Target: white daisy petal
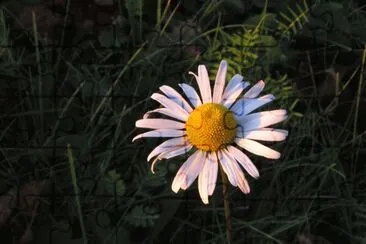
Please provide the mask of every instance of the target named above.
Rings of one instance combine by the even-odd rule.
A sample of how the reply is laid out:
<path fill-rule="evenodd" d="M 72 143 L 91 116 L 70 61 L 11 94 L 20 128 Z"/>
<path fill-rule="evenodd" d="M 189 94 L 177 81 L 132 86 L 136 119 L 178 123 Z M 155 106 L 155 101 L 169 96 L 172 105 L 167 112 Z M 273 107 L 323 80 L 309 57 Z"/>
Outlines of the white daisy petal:
<path fill-rule="evenodd" d="M 199 193 L 203 203 L 206 204 L 208 204 L 209 203 L 208 198 L 208 181 L 209 165 L 209 161 L 206 157 L 202 171 L 199 173 L 198 180 L 198 187 Z"/>
<path fill-rule="evenodd" d="M 157 101 L 165 107 L 170 110 L 175 111 L 179 111 L 180 114 L 184 115 L 186 119 L 189 117 L 189 113 L 179 105 L 173 101 L 163 95 L 156 93 L 155 93 L 150 97 L 153 99 Z"/>
<path fill-rule="evenodd" d="M 230 153 L 240 164 L 248 173 L 250 175 L 254 178 L 258 178 L 259 176 L 259 172 L 255 165 L 252 162 L 248 156 L 246 155 L 241 151 L 233 146 L 228 146 L 228 150 Z"/>
<path fill-rule="evenodd" d="M 198 149 L 194 154 L 189 157 L 183 164 L 178 171 L 172 183 L 172 190 L 176 193 L 178 192 L 180 188 L 184 190 L 186 190 L 193 182 L 201 171 L 204 165 L 204 161 L 200 159 L 204 159 L 205 155 L 206 154 L 200 151 Z"/>
<path fill-rule="evenodd" d="M 250 192 L 250 188 L 248 183 L 245 177 L 243 172 L 237 163 L 236 162 L 232 164 L 233 170 L 236 174 L 237 181 L 239 189 L 244 193 L 247 194 Z M 230 155 L 228 151 L 225 149 L 224 150 L 226 154 Z"/>
<path fill-rule="evenodd" d="M 218 69 L 215 81 L 214 89 L 213 94 L 213 103 L 221 103 L 222 97 L 226 79 L 227 67 L 227 63 L 224 59 L 220 64 Z"/>
<path fill-rule="evenodd" d="M 187 97 L 194 107 L 197 107 L 201 105 L 202 103 L 200 98 L 195 89 L 191 86 L 187 84 L 183 83 L 179 84 L 178 84 L 181 88 Z"/>
<path fill-rule="evenodd" d="M 192 108 L 188 103 L 176 90 L 169 86 L 165 85 L 164 85 L 159 88 L 168 98 L 176 103 L 185 110 L 190 113 L 191 112 L 194 110 Z"/>
<path fill-rule="evenodd" d="M 249 86 L 249 83 L 247 82 L 241 82 L 233 88 L 225 97 L 224 95 L 223 101 L 224 102 L 222 102 L 225 107 L 230 108 L 235 102 L 244 89 L 248 86 Z"/>
<path fill-rule="evenodd" d="M 208 195 L 210 196 L 213 194 L 216 184 L 218 173 L 218 166 L 219 162 L 217 160 L 215 153 L 210 153 L 208 154 L 208 158 L 207 160 L 209 169 L 208 174 Z"/>
<path fill-rule="evenodd" d="M 242 98 L 238 100 L 235 103 L 231 108 L 230 110 L 238 117 L 246 115 L 258 108 L 272 101 L 276 98 L 272 95 L 270 94 L 256 99 L 248 98 Z"/>
<path fill-rule="evenodd" d="M 218 152 L 218 157 L 223 170 L 226 174 L 230 183 L 234 186 L 237 186 L 237 183 L 236 174 L 232 166 L 233 163 L 236 163 L 235 159 L 231 158 L 230 155 L 227 154 L 223 151 L 225 150 L 221 150 L 219 151 Z"/>
<path fill-rule="evenodd" d="M 235 171 L 237 175 L 238 182 L 238 186 L 241 191 L 246 194 L 249 194 L 250 192 L 250 187 L 242 171 L 240 169 Z"/>
<path fill-rule="evenodd" d="M 135 126 L 140 128 L 159 129 L 184 129 L 185 127 L 185 123 L 183 123 L 171 120 L 165 119 L 141 119 L 136 121 Z"/>
<path fill-rule="evenodd" d="M 236 144 L 243 148 L 244 149 L 254 154 L 265 157 L 271 159 L 276 159 L 280 158 L 281 154 L 278 152 L 274 150 L 255 141 L 247 139 L 235 139 Z"/>
<path fill-rule="evenodd" d="M 206 65 L 199 65 L 198 68 L 198 80 L 197 80 L 203 103 L 210 103 L 212 102 L 212 98 L 211 91 L 210 82 L 207 70 L 205 66 Z"/>
<path fill-rule="evenodd" d="M 269 128 L 261 128 L 261 129 L 249 131 L 244 131 L 242 137 L 248 139 L 266 141 L 281 141 L 285 140 L 288 134 L 288 131 L 286 130 L 277 129 Z"/>
<path fill-rule="evenodd" d="M 198 152 L 200 152 L 198 156 L 196 161 L 192 164 L 190 168 L 185 170 L 187 176 L 185 184 L 184 184 L 180 187 L 184 190 L 186 190 L 194 181 L 198 176 L 198 174 L 202 171 L 204 164 L 206 156 L 206 153 L 201 151 Z"/>
<path fill-rule="evenodd" d="M 237 117 L 237 121 L 239 125 L 239 126 L 238 130 L 247 131 L 266 127 L 280 122 L 286 119 L 287 119 L 287 111 L 282 109 L 277 110 L 267 111 L 255 113 L 240 117 Z"/>
<path fill-rule="evenodd" d="M 148 154 L 147 161 L 150 161 L 151 158 L 162 153 L 166 153 L 173 150 L 187 146 L 189 143 L 185 137 L 178 137 L 180 138 L 176 138 L 170 139 L 162 143 L 152 150 L 150 154 L 149 155 Z"/>
<path fill-rule="evenodd" d="M 149 114 L 154 113 L 160 113 L 171 117 L 181 121 L 186 121 L 186 115 L 181 112 L 182 111 L 175 110 L 171 110 L 167 108 L 159 108 L 154 110 L 146 112 L 143 117 L 144 118 L 148 118 Z"/>
<path fill-rule="evenodd" d="M 193 145 L 192 144 L 188 144 L 183 147 L 175 149 L 169 152 L 161 154 L 157 157 L 160 157 L 162 159 L 169 159 L 177 156 L 188 152 L 192 149 Z"/>
<path fill-rule="evenodd" d="M 172 183 L 172 184 L 171 188 L 173 192 L 177 193 L 179 190 L 181 186 L 186 180 L 186 175 L 182 174 L 177 174 L 174 179 Z"/>
<path fill-rule="evenodd" d="M 181 130 L 167 129 L 157 129 L 159 130 L 155 130 L 140 134 L 136 136 L 132 139 L 132 142 L 140 138 L 147 137 L 178 137 L 183 136 L 185 132 Z"/>
<path fill-rule="evenodd" d="M 228 83 L 229 84 L 225 87 L 223 95 L 223 98 L 227 97 L 231 92 L 232 94 L 232 91 L 234 88 L 235 87 L 241 83 L 243 79 L 243 76 L 242 76 L 238 74 L 234 75 Z"/>
<path fill-rule="evenodd" d="M 263 80 L 258 81 L 252 88 L 250 88 L 244 95 L 245 98 L 256 98 L 264 88 L 265 84 Z"/>

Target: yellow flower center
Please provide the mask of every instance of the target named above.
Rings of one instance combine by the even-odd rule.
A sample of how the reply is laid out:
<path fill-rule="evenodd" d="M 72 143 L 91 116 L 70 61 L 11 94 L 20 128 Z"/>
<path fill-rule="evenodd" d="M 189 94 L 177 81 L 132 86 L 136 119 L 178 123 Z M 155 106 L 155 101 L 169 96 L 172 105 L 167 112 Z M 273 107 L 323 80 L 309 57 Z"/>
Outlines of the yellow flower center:
<path fill-rule="evenodd" d="M 189 142 L 199 149 L 203 151 L 217 151 L 223 148 L 228 144 L 232 142 L 236 134 L 236 130 L 237 122 L 232 112 L 222 105 L 214 103 L 207 103 L 198 107 L 192 111 L 186 122 L 185 126 L 187 135 Z"/>

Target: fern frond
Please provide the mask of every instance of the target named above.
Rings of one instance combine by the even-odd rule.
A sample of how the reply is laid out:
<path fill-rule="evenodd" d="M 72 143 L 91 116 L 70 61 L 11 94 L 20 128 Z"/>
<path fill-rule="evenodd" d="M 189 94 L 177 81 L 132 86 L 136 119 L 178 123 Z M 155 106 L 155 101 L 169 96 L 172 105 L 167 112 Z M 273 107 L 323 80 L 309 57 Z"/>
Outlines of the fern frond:
<path fill-rule="evenodd" d="M 310 9 L 306 1 L 306 0 L 302 1 L 304 2 L 303 7 L 296 3 L 296 11 L 289 7 L 287 8 L 288 12 L 287 14 L 283 12 L 278 13 L 282 19 L 282 20 L 275 19 L 278 25 L 278 29 L 281 33 L 281 36 L 288 39 L 293 35 L 297 33 L 303 28 L 304 24 L 309 22 L 309 20 L 308 16 L 310 12 Z"/>

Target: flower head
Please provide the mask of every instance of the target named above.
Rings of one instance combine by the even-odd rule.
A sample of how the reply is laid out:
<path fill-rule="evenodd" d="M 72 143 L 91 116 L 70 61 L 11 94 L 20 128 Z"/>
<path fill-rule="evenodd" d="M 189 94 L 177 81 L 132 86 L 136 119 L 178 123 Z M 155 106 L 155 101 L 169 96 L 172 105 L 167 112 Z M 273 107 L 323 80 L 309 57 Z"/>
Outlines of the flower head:
<path fill-rule="evenodd" d="M 186 190 L 198 176 L 198 186 L 200 197 L 204 203 L 208 205 L 208 197 L 213 194 L 217 179 L 219 163 L 227 176 L 230 183 L 245 193 L 250 193 L 250 188 L 243 172 L 243 167 L 249 175 L 255 178 L 259 177 L 259 173 L 256 167 L 245 153 L 240 149 L 244 149 L 252 153 L 272 159 L 280 158 L 280 153 L 255 141 L 283 141 L 289 133 L 285 130 L 269 128 L 267 127 L 287 119 L 287 111 L 282 109 L 262 112 L 250 113 L 260 107 L 274 100 L 274 96 L 270 94 L 258 97 L 266 84 L 261 80 L 241 95 L 245 89 L 249 87 L 249 83 L 244 81 L 242 75 L 235 74 L 225 87 L 227 68 L 227 61 L 221 61 L 215 80 L 214 88 L 212 94 L 207 68 L 203 65 L 198 65 L 198 75 L 191 72 L 196 78 L 201 97 L 192 86 L 184 83 L 179 85 L 187 99 L 171 87 L 163 85 L 159 88 L 163 94 L 155 93 L 150 97 L 159 102 L 163 107 L 147 112 L 143 119 L 136 121 L 136 127 L 155 129 L 137 136 L 133 140 L 145 137 L 162 137 L 171 138 L 156 147 L 148 156 L 148 161 L 156 157 L 150 169 L 154 172 L 154 166 L 157 160 L 168 159 L 186 153 L 191 150 L 196 150 L 183 164 L 178 171 L 172 183 L 172 190 L 176 193 L 181 189 Z M 158 119 L 148 118 L 149 113 L 159 113 L 167 116 L 172 119 Z"/>

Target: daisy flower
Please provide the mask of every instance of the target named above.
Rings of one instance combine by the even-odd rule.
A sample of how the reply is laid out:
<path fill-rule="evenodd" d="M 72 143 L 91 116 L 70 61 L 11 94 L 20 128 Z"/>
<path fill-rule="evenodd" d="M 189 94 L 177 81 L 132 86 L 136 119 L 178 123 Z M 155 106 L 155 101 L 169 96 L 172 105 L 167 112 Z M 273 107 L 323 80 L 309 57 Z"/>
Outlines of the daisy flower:
<path fill-rule="evenodd" d="M 218 172 L 218 167 L 221 166 L 231 184 L 247 194 L 251 191 L 242 168 L 250 175 L 255 178 L 259 178 L 259 172 L 248 156 L 241 150 L 244 149 L 254 154 L 271 159 L 280 159 L 280 153 L 255 141 L 283 141 L 289 133 L 285 130 L 269 128 L 267 127 L 287 119 L 287 111 L 282 109 L 262 112 L 250 113 L 260 107 L 274 100 L 274 96 L 270 94 L 258 97 L 266 84 L 261 80 L 241 95 L 244 90 L 249 87 L 249 83 L 244 81 L 242 76 L 238 74 L 234 75 L 225 87 L 227 68 L 227 62 L 222 60 L 218 69 L 212 94 L 208 72 L 204 65 L 198 65 L 198 74 L 188 73 L 195 76 L 201 97 L 193 87 L 185 83 L 179 84 L 186 98 L 169 86 L 164 85 L 159 88 L 163 94 L 155 93 L 150 97 L 158 102 L 163 106 L 145 114 L 143 119 L 136 121 L 136 127 L 154 129 L 154 130 L 136 136 L 133 140 L 145 137 L 163 137 L 170 138 L 155 148 L 147 157 L 147 162 L 156 157 L 151 166 L 152 173 L 157 160 L 173 158 L 194 149 L 193 154 L 185 161 L 176 174 L 171 187 L 176 194 L 180 189 L 187 190 L 198 176 L 198 190 L 203 203 L 208 204 L 208 197 L 212 195 L 215 188 Z M 164 119 L 149 118 L 149 113 L 159 113 L 172 118 Z"/>

